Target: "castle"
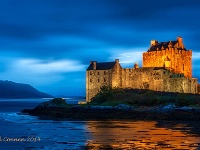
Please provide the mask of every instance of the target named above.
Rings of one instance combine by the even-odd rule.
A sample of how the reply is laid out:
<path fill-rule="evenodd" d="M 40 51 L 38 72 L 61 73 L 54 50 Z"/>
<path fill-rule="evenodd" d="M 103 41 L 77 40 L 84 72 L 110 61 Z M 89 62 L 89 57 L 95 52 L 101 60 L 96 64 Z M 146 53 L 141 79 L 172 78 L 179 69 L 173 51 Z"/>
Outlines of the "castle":
<path fill-rule="evenodd" d="M 113 62 L 103 62 L 91 61 L 86 73 L 86 102 L 89 102 L 100 90 L 101 86 L 107 86 L 121 88 L 147 89 L 151 90 L 169 92 L 192 93 L 198 93 L 197 89 L 198 83 L 197 78 L 192 78 L 192 50 L 187 50 L 184 45 L 181 37 L 178 37 L 176 41 L 160 42 L 152 39 L 150 47 L 148 51 L 143 53 L 143 67 L 140 68 L 136 62 L 133 68 L 122 68 L 119 62 L 119 59 L 117 59 Z"/>

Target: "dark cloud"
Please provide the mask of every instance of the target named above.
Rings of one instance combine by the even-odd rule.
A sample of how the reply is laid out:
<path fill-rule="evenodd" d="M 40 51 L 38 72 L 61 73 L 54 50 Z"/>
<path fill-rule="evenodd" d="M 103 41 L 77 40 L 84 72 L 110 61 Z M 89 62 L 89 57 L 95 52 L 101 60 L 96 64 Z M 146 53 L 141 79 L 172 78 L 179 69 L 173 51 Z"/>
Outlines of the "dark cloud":
<path fill-rule="evenodd" d="M 199 52 L 199 42 L 200 34 L 199 30 L 200 22 L 200 0 L 170 0 L 166 1 L 156 0 L 103 0 L 99 1 L 89 0 L 27 0 L 7 0 L 5 1 L 0 1 L 0 50 L 1 56 L 7 57 L 26 58 L 32 58 L 42 60 L 52 59 L 56 61 L 65 59 L 72 60 L 78 60 L 84 65 L 88 64 L 90 60 L 105 61 L 114 56 L 118 56 L 133 48 L 135 52 L 139 48 L 143 47 L 145 52 L 148 49 L 150 40 L 155 39 L 159 41 L 175 40 L 177 36 L 182 35 L 186 48 Z M 67 73 L 65 77 L 75 79 L 75 73 Z M 63 83 L 59 82 L 57 87 L 70 82 L 66 79 Z M 76 78 L 80 78 L 84 79 L 84 74 L 82 71 Z M 5 70 L 3 67 L 0 67 L 1 72 Z M 119 52 L 114 49 L 124 49 Z M 195 71 L 197 76 L 200 74 Z M 194 64 L 198 63 L 196 60 Z M 2 61 L 3 64 L 7 63 Z"/>

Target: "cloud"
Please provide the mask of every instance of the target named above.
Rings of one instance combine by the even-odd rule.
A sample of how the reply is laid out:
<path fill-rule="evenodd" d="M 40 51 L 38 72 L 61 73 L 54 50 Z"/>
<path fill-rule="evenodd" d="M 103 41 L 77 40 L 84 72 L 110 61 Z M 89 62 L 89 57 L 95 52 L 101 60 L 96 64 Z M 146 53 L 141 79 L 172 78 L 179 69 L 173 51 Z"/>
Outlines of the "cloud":
<path fill-rule="evenodd" d="M 193 60 L 200 60 L 200 52 L 193 52 L 192 57 Z"/>
<path fill-rule="evenodd" d="M 69 59 L 63 60 L 46 60 L 31 58 L 9 58 L 5 59 L 1 59 L 1 63 L 4 63 L 4 68 L 1 72 L 0 74 L 0 78 L 3 80 L 11 80 L 17 82 L 27 83 L 38 86 L 43 85 L 49 85 L 49 84 L 61 82 L 63 80 L 65 80 L 66 74 L 72 74 L 77 72 L 81 72 L 85 71 L 86 67 L 86 66 L 80 63 L 79 61 L 75 60 L 67 60 Z M 73 74 L 72 77 L 73 79 Z"/>
<path fill-rule="evenodd" d="M 98 47 L 102 45 L 105 45 L 106 43 L 101 41 L 88 38 L 80 36 L 70 35 L 53 35 L 55 36 L 51 36 L 45 37 L 43 38 L 43 42 L 41 42 L 45 45 L 53 46 L 56 47 L 56 46 L 58 47 L 62 47 L 64 46 L 69 47 L 73 47 L 74 49 L 78 47 L 79 49 L 87 47 Z"/>
<path fill-rule="evenodd" d="M 200 64 L 199 66 L 200 62 L 200 52 L 193 52 L 192 57 L 192 65 L 193 77 L 198 77 L 199 79 L 200 75 Z"/>
<path fill-rule="evenodd" d="M 10 0 L 0 1 L 0 79 L 8 79 L 21 82 L 32 83 L 36 85 L 46 85 L 47 90 L 54 83 L 58 84 L 51 87 L 53 92 L 55 87 L 59 87 L 74 89 L 80 86 L 71 81 L 79 81 L 83 84 L 85 70 L 88 65 L 90 60 L 105 61 L 113 61 L 118 58 L 123 67 L 133 67 L 134 62 L 142 63 L 142 53 L 146 51 L 150 45 L 150 40 L 155 39 L 160 42 L 164 41 L 175 40 L 178 35 L 182 36 L 186 47 L 193 50 L 193 62 L 194 70 L 198 68 L 199 60 L 199 42 L 200 34 L 199 30 L 200 23 L 198 19 L 200 12 L 199 8 L 200 4 L 200 0 L 185 1 L 187 0 L 170 0 L 166 1 L 156 0 L 142 0 L 138 1 L 134 0 L 103 0 L 99 1 L 89 0 L 84 1 L 80 0 L 47 0 L 34 0 L 34 1 L 20 0 L 16 1 Z M 72 84 L 75 87 L 71 88 Z"/>
<path fill-rule="evenodd" d="M 146 48 L 141 47 L 139 48 L 128 48 L 114 49 L 109 51 L 112 51 L 112 56 L 107 60 L 112 61 L 116 59 L 119 59 L 119 61 L 123 68 L 124 67 L 133 67 L 133 65 L 135 62 L 139 63 L 140 66 L 142 66 L 142 53 L 146 51 Z"/>
<path fill-rule="evenodd" d="M 83 71 L 85 68 L 85 66 L 81 64 L 80 63 L 80 62 L 73 60 L 49 60 L 31 59 L 17 59 L 13 64 L 13 68 L 14 70 L 18 70 L 19 69 L 20 71 L 33 73 L 38 74 L 42 74 L 57 73 L 70 72 Z"/>

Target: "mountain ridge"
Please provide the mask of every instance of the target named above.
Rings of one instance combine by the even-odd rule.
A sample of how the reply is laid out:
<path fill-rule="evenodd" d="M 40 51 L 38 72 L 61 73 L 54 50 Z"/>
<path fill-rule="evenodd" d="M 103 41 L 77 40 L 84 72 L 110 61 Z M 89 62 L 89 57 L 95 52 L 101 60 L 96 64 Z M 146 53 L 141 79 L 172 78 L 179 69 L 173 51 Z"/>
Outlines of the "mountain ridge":
<path fill-rule="evenodd" d="M 17 83 L 12 81 L 4 80 L 6 81 L 0 80 L 0 98 L 13 99 L 11 98 L 17 99 L 34 98 L 52 98 L 54 97 L 46 93 L 42 92 L 38 90 L 32 86 L 28 84 L 22 83 Z"/>

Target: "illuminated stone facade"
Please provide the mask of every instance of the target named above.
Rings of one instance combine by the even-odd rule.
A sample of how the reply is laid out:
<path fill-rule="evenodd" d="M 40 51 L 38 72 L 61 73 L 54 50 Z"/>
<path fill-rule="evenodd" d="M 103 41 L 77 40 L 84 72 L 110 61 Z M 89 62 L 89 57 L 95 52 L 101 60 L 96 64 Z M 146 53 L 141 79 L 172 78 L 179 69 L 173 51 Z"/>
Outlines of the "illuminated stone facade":
<path fill-rule="evenodd" d="M 185 46 L 183 45 L 182 38 L 178 36 L 177 41 L 162 42 L 158 43 L 159 42 L 155 40 L 151 41 L 151 46 L 147 52 L 143 53 L 143 67 L 163 67 L 171 69 L 174 73 L 182 73 L 187 77 L 191 78 L 192 76 L 192 64 L 191 60 L 192 56 L 192 51 L 190 50 L 186 50 Z"/>
<path fill-rule="evenodd" d="M 197 93 L 197 89 L 198 83 L 196 78 L 192 78 L 192 63 L 191 65 L 192 51 L 190 50 L 186 50 L 182 42 L 182 38 L 178 36 L 177 41 L 173 41 L 165 42 L 158 43 L 158 41 L 151 41 L 151 45 L 148 51 L 143 54 L 143 67 L 139 68 L 138 64 L 135 64 L 133 68 L 122 68 L 117 58 L 114 62 L 107 62 L 99 63 L 95 61 L 91 61 L 86 73 L 86 101 L 89 102 L 99 91 L 101 86 L 106 86 L 122 88 L 147 89 L 158 91 L 174 92 L 187 93 Z"/>

